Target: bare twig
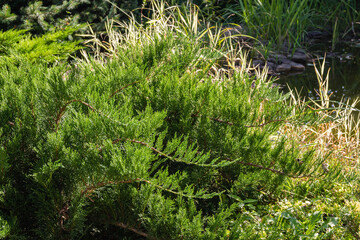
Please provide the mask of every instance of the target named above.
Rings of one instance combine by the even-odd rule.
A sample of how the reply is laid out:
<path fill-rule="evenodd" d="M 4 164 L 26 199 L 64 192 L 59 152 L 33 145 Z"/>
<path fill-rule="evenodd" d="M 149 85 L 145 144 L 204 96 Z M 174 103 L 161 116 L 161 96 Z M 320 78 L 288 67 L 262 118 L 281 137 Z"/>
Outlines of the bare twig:
<path fill-rule="evenodd" d="M 231 126 L 235 124 L 229 121 L 223 120 L 216 118 L 209 118 L 210 120 L 215 121 L 220 123 L 224 123 Z"/>
<path fill-rule="evenodd" d="M 120 139 L 116 139 L 111 143 L 115 144 L 121 141 L 127 141 L 143 145 L 150 149 L 154 152 L 173 161 L 178 162 L 184 163 L 190 165 L 190 164 L 193 165 L 204 167 L 217 167 L 211 164 L 203 164 L 193 163 L 182 160 L 183 159 L 173 157 L 155 148 L 144 142 L 133 139 L 123 138 L 118 138 Z M 102 148 L 99 148 L 99 151 L 102 151 Z"/>
<path fill-rule="evenodd" d="M 90 198 L 90 195 L 97 189 L 106 186 L 110 185 L 129 184 L 137 182 L 137 183 L 141 182 L 149 184 L 160 190 L 168 192 L 177 195 L 179 195 L 190 198 L 197 198 L 199 199 L 204 198 L 208 198 L 208 196 L 206 196 L 206 194 L 202 196 L 188 195 L 181 192 L 177 192 L 173 190 L 169 189 L 145 179 L 135 178 L 136 179 L 122 180 L 117 180 L 111 181 L 111 180 L 104 182 L 99 182 L 93 185 L 86 185 L 85 189 L 81 191 L 80 195 L 81 197 L 85 196 L 86 197 L 92 202 L 94 202 L 95 201 Z"/>
<path fill-rule="evenodd" d="M 305 175 L 297 176 L 289 174 L 286 173 L 279 170 L 268 168 L 261 165 L 256 164 L 252 163 L 245 162 L 237 160 L 236 161 L 236 162 L 241 164 L 250 166 L 266 170 L 282 175 L 284 175 L 293 178 L 299 178 L 314 177 L 311 175 Z M 225 158 L 230 161 L 235 161 L 229 158 Z"/>
<path fill-rule="evenodd" d="M 57 126 L 58 126 L 61 119 L 68 105 L 72 104 L 70 103 L 78 102 L 86 106 L 92 110 L 92 111 L 96 111 L 95 110 L 92 106 L 85 102 L 81 100 L 76 99 L 72 99 L 74 100 L 71 100 L 65 103 L 61 108 L 55 119 L 55 122 Z"/>
<path fill-rule="evenodd" d="M 311 175 L 305 175 L 297 176 L 289 174 L 286 173 L 279 170 L 274 169 L 270 168 L 260 165 L 252 163 L 245 162 L 237 160 L 233 160 L 229 158 L 225 159 L 232 162 L 240 163 L 241 164 L 250 166 L 255 167 L 273 172 L 278 174 L 287 176 L 293 178 L 299 178 L 314 177 Z M 120 138 L 115 140 L 111 143 L 115 144 L 121 141 L 128 141 L 140 144 L 145 146 L 149 148 L 160 155 L 175 161 L 180 162 L 188 163 L 180 159 L 174 158 L 162 152 L 155 148 L 148 145 L 147 143 L 133 139 L 124 138 Z M 207 166 L 212 166 L 214 165 L 206 164 L 202 164 L 198 166 L 202 166 L 209 167 Z M 99 151 L 103 150 L 100 147 Z"/>
<path fill-rule="evenodd" d="M 124 229 L 129 230 L 143 237 L 150 239 L 155 239 L 153 240 L 158 239 L 154 237 L 133 227 L 130 227 L 129 224 L 127 224 L 120 222 L 113 222 L 112 225 L 120 227 Z"/>
<path fill-rule="evenodd" d="M 128 84 L 112 93 L 109 97 L 110 98 L 111 98 L 119 92 L 126 88 L 135 84 L 139 83 L 141 81 L 135 81 L 133 82 L 129 84 Z"/>
<path fill-rule="evenodd" d="M 36 118 L 34 108 L 32 100 L 30 103 L 33 119 L 35 123 L 36 122 Z"/>
<path fill-rule="evenodd" d="M 60 225 L 62 230 L 68 232 L 71 230 L 69 228 L 68 230 L 65 226 L 65 222 L 70 218 L 69 213 L 69 202 L 65 202 L 63 206 L 60 210 L 59 212 L 60 218 Z"/>
<path fill-rule="evenodd" d="M 138 182 L 145 182 L 150 184 L 150 181 L 146 180 L 141 180 L 143 179 L 135 178 L 137 179 L 133 179 L 118 181 L 114 181 L 100 182 L 94 185 L 88 186 L 83 190 L 81 192 L 80 196 L 84 196 L 84 195 L 88 196 L 95 190 L 101 187 L 109 185 L 113 185 L 124 184 Z"/>
<path fill-rule="evenodd" d="M 267 122 L 257 125 L 250 125 L 244 126 L 248 128 L 257 127 L 262 127 L 268 124 L 275 122 L 288 122 L 287 120 L 279 119 L 274 119 L 276 120 L 271 120 Z"/>
<path fill-rule="evenodd" d="M 267 122 L 257 125 L 246 125 L 243 127 L 249 128 L 258 127 L 262 127 L 268 124 L 275 122 L 288 122 L 287 120 L 279 119 L 274 119 L 276 120 L 271 120 Z M 210 120 L 221 123 L 227 124 L 227 125 L 231 126 L 236 125 L 232 122 L 228 121 L 217 118 L 215 118 L 209 117 Z M 195 117 L 199 117 L 201 116 L 197 114 L 193 114 L 190 116 Z"/>

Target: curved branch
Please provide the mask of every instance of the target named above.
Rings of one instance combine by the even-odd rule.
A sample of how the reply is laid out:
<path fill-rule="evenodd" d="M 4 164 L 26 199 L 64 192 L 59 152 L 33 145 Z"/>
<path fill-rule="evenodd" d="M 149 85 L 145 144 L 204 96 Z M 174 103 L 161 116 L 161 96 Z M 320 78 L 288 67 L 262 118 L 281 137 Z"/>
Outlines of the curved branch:
<path fill-rule="evenodd" d="M 114 181 L 100 182 L 94 185 L 88 186 L 83 190 L 81 191 L 80 196 L 84 196 L 85 194 L 88 196 L 95 190 L 101 187 L 109 185 L 114 185 L 130 183 L 139 182 L 145 182 L 150 184 L 151 182 L 147 180 L 143 180 L 138 178 L 134 179 L 132 179 L 120 181 Z"/>
<path fill-rule="evenodd" d="M 119 138 L 112 141 L 114 142 L 111 143 L 115 144 L 121 141 L 127 141 L 139 144 L 145 146 L 161 156 L 165 157 L 173 161 L 183 163 L 190 165 L 194 165 L 202 167 L 220 167 L 212 164 L 200 164 L 192 162 L 188 162 L 183 160 L 182 159 L 173 157 L 155 148 L 144 142 L 133 139 L 125 138 Z M 102 148 L 100 148 L 99 151 L 102 151 Z"/>
<path fill-rule="evenodd" d="M 68 105 L 72 104 L 70 103 L 78 102 L 86 106 L 92 110 L 93 111 L 95 111 L 95 108 L 94 108 L 89 104 L 81 100 L 76 99 L 72 99 L 74 100 L 71 100 L 65 103 L 61 108 L 55 119 L 56 126 L 58 127 L 60 121 Z"/>
<path fill-rule="evenodd" d="M 152 240 L 154 240 L 158 239 L 154 237 L 133 227 L 130 227 L 129 224 L 127 224 L 120 222 L 114 222 L 110 224 L 113 224 L 111 225 L 117 226 L 130 231 L 134 232 L 136 234 L 141 236 Z"/>
<path fill-rule="evenodd" d="M 139 83 L 141 81 L 135 81 L 133 82 L 129 84 L 128 84 L 112 93 L 109 97 L 110 98 L 111 98 L 119 92 L 126 88 L 135 84 Z"/>
<path fill-rule="evenodd" d="M 271 123 L 276 122 L 288 122 L 288 120 L 280 119 L 274 119 L 276 120 L 271 120 L 258 125 L 248 125 L 242 126 L 248 128 L 258 127 L 262 127 Z M 232 122 L 228 121 L 217 118 L 207 117 L 211 120 L 217 122 L 226 124 L 230 126 L 236 125 Z M 193 114 L 190 116 L 195 117 L 201 117 L 201 116 L 197 114 Z"/>
<path fill-rule="evenodd" d="M 181 159 L 175 158 L 168 155 L 151 146 L 144 142 L 133 139 L 124 138 L 120 138 L 112 141 L 113 145 L 121 141 L 129 141 L 131 142 L 140 144 L 149 148 L 153 151 L 162 156 L 174 161 L 183 163 L 187 164 L 191 164 L 203 167 L 217 167 L 219 166 L 208 164 L 202 164 L 190 163 L 185 161 Z M 270 168 L 257 164 L 245 162 L 239 160 L 235 160 L 228 158 L 224 158 L 227 160 L 233 163 L 241 163 L 239 164 L 255 167 L 261 169 L 267 170 L 278 174 L 287 176 L 293 178 L 298 178 L 315 177 L 311 175 L 301 175 L 299 176 L 288 174 L 279 170 L 274 169 Z M 102 148 L 100 148 L 99 151 L 102 151 Z"/>
<path fill-rule="evenodd" d="M 238 160 L 234 160 L 238 163 L 249 166 L 255 167 L 261 169 L 267 170 L 278 174 L 287 176 L 293 178 L 299 178 L 314 177 L 311 175 L 303 175 L 297 176 L 289 174 L 286 173 L 279 170 L 274 169 L 270 168 L 260 165 L 252 163 L 245 162 Z M 235 161 L 229 158 L 225 158 L 230 161 Z"/>
<path fill-rule="evenodd" d="M 102 187 L 110 185 L 127 184 L 129 184 L 137 182 L 141 182 L 146 183 L 152 185 L 158 189 L 177 195 L 183 196 L 189 198 L 206 199 L 214 197 L 222 193 L 222 192 L 218 193 L 206 194 L 204 193 L 202 196 L 190 195 L 181 192 L 177 192 L 173 190 L 169 189 L 145 179 L 135 178 L 135 179 L 112 181 L 100 182 L 96 184 L 86 186 L 84 190 L 81 191 L 80 196 L 81 198 L 85 195 L 91 202 L 95 202 L 90 198 L 91 193 L 92 193 L 99 188 Z"/>

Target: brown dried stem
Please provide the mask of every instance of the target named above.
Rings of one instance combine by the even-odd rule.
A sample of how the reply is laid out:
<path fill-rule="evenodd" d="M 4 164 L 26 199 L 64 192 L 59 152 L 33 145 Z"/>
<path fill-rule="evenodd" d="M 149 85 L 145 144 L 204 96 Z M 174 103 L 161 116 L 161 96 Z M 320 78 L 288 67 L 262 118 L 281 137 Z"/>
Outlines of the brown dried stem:
<path fill-rule="evenodd" d="M 143 145 L 150 149 L 154 152 L 173 161 L 187 164 L 191 164 L 203 167 L 214 167 L 214 165 L 210 164 L 204 164 L 190 163 L 178 158 L 173 157 L 155 148 L 144 142 L 133 139 L 123 138 L 118 138 L 120 139 L 116 139 L 111 143 L 115 144 L 121 141 L 127 141 Z M 100 147 L 99 151 L 103 150 Z"/>
<path fill-rule="evenodd" d="M 146 238 L 155 240 L 156 238 L 133 227 L 131 227 L 127 224 L 120 222 L 113 222 L 112 225 L 120 227 L 124 229 L 129 230 L 133 232 L 134 232 L 134 233 Z"/>
<path fill-rule="evenodd" d="M 245 162 L 237 160 L 235 161 L 237 162 L 241 164 L 250 166 L 266 170 L 282 175 L 284 175 L 293 178 L 301 178 L 314 177 L 311 175 L 305 175 L 297 176 L 289 174 L 286 173 L 279 170 L 274 169 L 270 168 L 260 165 L 252 163 Z M 235 160 L 233 160 L 229 158 L 225 158 L 230 161 L 234 161 Z"/>
<path fill-rule="evenodd" d="M 257 125 L 246 125 L 243 127 L 249 128 L 258 127 L 262 127 L 268 124 L 275 122 L 288 122 L 287 120 L 279 119 L 274 119 L 276 120 L 271 120 L 267 122 Z M 210 120 L 217 122 L 226 124 L 230 126 L 236 125 L 232 122 L 228 121 L 217 118 L 215 118 L 209 117 Z M 196 114 L 192 114 L 192 117 L 200 117 L 200 115 Z"/>
<path fill-rule="evenodd" d="M 141 81 L 135 81 L 133 82 L 129 84 L 128 84 L 112 93 L 109 97 L 110 98 L 111 98 L 119 92 L 126 88 L 135 84 L 139 83 Z"/>
<path fill-rule="evenodd" d="M 61 108 L 55 119 L 55 122 L 57 126 L 58 126 L 61 119 L 68 105 L 72 104 L 70 103 L 78 102 L 86 106 L 92 110 L 92 111 L 96 111 L 95 110 L 92 106 L 85 102 L 81 100 L 76 99 L 72 99 L 74 100 L 71 100 L 65 103 Z"/>
<path fill-rule="evenodd" d="M 114 181 L 100 182 L 94 185 L 88 186 L 83 190 L 81 192 L 80 196 L 84 196 L 84 195 L 88 196 L 95 190 L 101 187 L 109 185 L 113 185 L 124 184 L 138 182 L 145 182 L 150 184 L 150 181 L 146 180 L 141 180 L 143 179 L 135 178 L 137 179 L 133 179 L 118 181 Z"/>
<path fill-rule="evenodd" d="M 87 185 L 85 189 L 81 191 L 80 196 L 82 197 L 85 195 L 91 202 L 95 202 L 90 197 L 91 193 L 95 191 L 97 189 L 101 187 L 109 185 L 128 184 L 137 182 L 141 182 L 149 184 L 159 189 L 176 195 L 179 195 L 191 198 L 203 198 L 202 196 L 198 196 L 188 195 L 168 189 L 162 186 L 152 182 L 148 180 L 137 178 L 134 179 L 113 181 L 110 180 L 105 182 L 100 182 L 96 184 L 92 185 Z"/>
<path fill-rule="evenodd" d="M 235 160 L 235 161 L 229 158 L 226 158 L 226 160 L 254 167 L 261 169 L 267 170 L 278 174 L 287 176 L 293 178 L 299 178 L 314 177 L 311 175 L 305 175 L 297 176 L 289 174 L 286 173 L 279 170 L 274 169 L 270 168 L 260 165 L 252 163 L 245 162 L 237 160 Z M 174 158 L 162 152 L 155 148 L 148 145 L 147 143 L 140 141 L 132 139 L 124 138 L 120 138 L 115 140 L 111 143 L 115 144 L 121 141 L 128 141 L 140 144 L 149 148 L 160 155 L 175 161 L 181 162 L 185 162 L 184 161 L 180 159 Z M 206 164 L 202 164 L 199 166 L 211 166 L 213 165 Z"/>

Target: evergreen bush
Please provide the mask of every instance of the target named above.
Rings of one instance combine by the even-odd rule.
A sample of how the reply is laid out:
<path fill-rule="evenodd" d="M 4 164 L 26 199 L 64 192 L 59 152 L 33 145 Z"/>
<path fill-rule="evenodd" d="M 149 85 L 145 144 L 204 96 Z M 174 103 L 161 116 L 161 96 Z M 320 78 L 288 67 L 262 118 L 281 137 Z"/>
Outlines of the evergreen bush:
<path fill-rule="evenodd" d="M 263 75 L 251 76 L 243 69 L 232 72 L 215 74 L 219 71 L 216 62 L 225 55 L 219 41 L 209 42 L 213 37 L 212 29 L 195 28 L 196 12 L 191 17 L 174 8 L 167 10 L 159 7 L 153 18 L 147 25 L 136 24 L 133 19 L 119 35 L 110 29 L 108 44 L 93 39 L 95 55 L 84 53 L 84 58 L 71 65 L 64 64 L 50 65 L 40 61 L 32 62 L 25 58 L 17 59 L 16 64 L 1 57 L 0 74 L 0 208 L 1 235 L 11 239 L 263 239 L 309 238 L 319 236 L 324 238 L 337 233 L 341 226 L 339 218 L 326 216 L 315 207 L 293 207 L 285 201 L 287 197 L 298 204 L 293 195 L 302 200 L 325 195 L 327 191 L 343 181 L 338 168 L 332 165 L 327 173 L 320 167 L 324 159 L 316 158 L 311 150 L 302 151 L 277 133 L 280 127 L 287 123 L 309 124 L 315 117 L 311 111 L 293 113 L 286 101 L 288 96 L 281 93 Z M 276 207 L 276 203 L 284 201 L 283 205 Z M 100 49 L 100 44 L 107 49 Z"/>
<path fill-rule="evenodd" d="M 25 58 L 32 62 L 41 60 L 50 63 L 60 60 L 66 60 L 69 56 L 82 48 L 79 40 L 74 40 L 72 36 L 73 34 L 78 28 L 68 27 L 62 30 L 53 31 L 37 37 L 33 37 L 24 30 L 16 30 L 0 31 L 0 59 L 8 61 L 15 61 L 16 59 Z"/>
<path fill-rule="evenodd" d="M 93 24 L 93 27 L 97 30 L 102 29 L 107 18 L 111 19 L 112 18 L 122 19 L 126 18 L 125 12 L 129 13 L 132 10 L 141 7 L 142 1 L 132 1 L 128 0 L 114 1 L 115 4 L 110 3 L 110 1 L 94 0 L 80 0 L 64 1 L 52 0 L 50 1 L 12 1 L 3 5 L 0 1 L 0 5 L 3 9 L 0 13 L 0 28 L 8 30 L 14 28 L 27 29 L 36 34 L 42 34 L 55 29 L 62 29 L 68 26 L 76 27 L 87 22 Z M 119 10 L 120 7 L 123 11 Z"/>
<path fill-rule="evenodd" d="M 67 26 L 77 27 L 79 25 L 86 23 L 90 23 L 95 31 L 105 31 L 104 26 L 107 19 L 114 19 L 120 21 L 128 20 L 128 14 L 133 14 L 138 20 L 143 15 L 148 13 L 147 9 L 150 1 L 136 0 L 84 0 L 61 1 L 57 0 L 39 1 L 32 1 L 14 0 L 16 1 L 6 2 L 0 1 L 0 29 L 7 30 L 14 28 L 27 29 L 36 34 L 42 34 L 55 29 L 62 29 Z M 203 9 L 203 13 L 210 17 L 214 15 L 215 11 L 226 6 L 226 1 L 211 1 L 197 0 L 193 1 L 183 0 L 172 0 L 167 2 L 171 5 L 188 5 L 192 3 L 196 4 Z M 139 9 L 144 8 L 143 11 Z"/>

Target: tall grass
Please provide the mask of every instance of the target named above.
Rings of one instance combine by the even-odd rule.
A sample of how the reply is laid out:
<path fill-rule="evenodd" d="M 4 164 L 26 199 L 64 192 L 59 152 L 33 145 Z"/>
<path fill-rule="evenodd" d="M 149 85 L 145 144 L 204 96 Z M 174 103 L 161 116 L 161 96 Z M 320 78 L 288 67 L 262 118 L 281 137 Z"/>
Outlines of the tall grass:
<path fill-rule="evenodd" d="M 335 30 L 335 24 L 339 32 L 343 32 L 341 38 L 345 36 L 352 31 L 356 36 L 355 29 L 356 22 L 360 20 L 359 12 L 360 8 L 359 2 L 355 0 L 311 0 L 310 3 L 312 8 L 318 13 L 314 19 L 316 24 L 321 27 L 325 26 L 329 23 Z"/>
<path fill-rule="evenodd" d="M 269 40 L 270 44 L 274 44 L 279 50 L 286 41 L 288 47 L 295 46 L 300 46 L 300 41 L 304 36 L 306 27 L 310 24 L 310 20 L 312 16 L 312 12 L 308 4 L 309 0 L 293 0 L 289 1 L 279 0 L 239 0 L 238 4 L 232 9 L 227 9 L 228 13 L 238 16 L 249 32 L 248 33 L 264 40 Z"/>
<path fill-rule="evenodd" d="M 146 45 L 151 44 L 162 39 L 165 39 L 171 35 L 177 39 L 189 40 L 194 41 L 194 45 L 198 43 L 204 47 L 220 52 L 223 43 L 222 38 L 224 32 L 221 28 L 206 26 L 200 23 L 202 20 L 199 14 L 199 8 L 195 5 L 190 5 L 188 11 L 182 11 L 178 6 L 168 6 L 165 1 L 152 1 L 150 7 L 151 16 L 148 18 L 144 17 L 145 23 L 139 23 L 134 16 L 129 16 L 128 22 L 121 22 L 114 20 L 107 21 L 106 32 L 107 41 L 102 41 L 99 35 L 94 32 L 90 29 L 91 33 L 86 35 L 80 35 L 88 39 L 85 43 L 91 46 L 96 57 L 104 56 L 109 57 L 117 57 L 117 52 L 132 48 L 139 49 Z"/>
<path fill-rule="evenodd" d="M 327 29 L 332 28 L 334 37 L 334 42 L 350 33 L 356 36 L 356 25 L 360 18 L 359 11 L 359 3 L 354 0 L 341 0 L 339 1 L 317 0 L 238 0 L 238 3 L 225 10 L 224 17 L 235 17 L 236 20 L 241 22 L 242 26 L 249 32 L 246 33 L 259 39 L 268 41 L 267 46 L 279 50 L 287 50 L 304 45 L 305 36 L 308 31 L 314 29 Z"/>
<path fill-rule="evenodd" d="M 334 163 L 342 162 L 344 167 L 348 167 L 353 168 L 355 163 L 357 165 L 359 161 L 360 137 L 360 110 L 355 107 L 360 101 L 359 99 L 343 99 L 340 101 L 335 101 L 331 99 L 332 92 L 329 88 L 329 79 L 330 69 L 326 70 L 325 66 L 326 56 L 322 63 L 318 62 L 318 67 L 314 62 L 314 67 L 318 82 L 318 87 L 315 91 L 318 96 L 318 100 L 309 99 L 309 101 L 300 98 L 296 92 L 292 92 L 292 102 L 295 106 L 303 108 L 307 106 L 316 111 L 319 118 L 319 124 L 304 126 L 295 129 L 286 125 L 286 130 L 288 135 L 298 139 L 299 143 L 304 146 L 315 146 L 319 154 L 325 155 L 331 153 L 329 160 Z"/>

